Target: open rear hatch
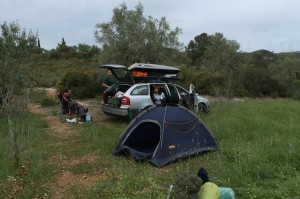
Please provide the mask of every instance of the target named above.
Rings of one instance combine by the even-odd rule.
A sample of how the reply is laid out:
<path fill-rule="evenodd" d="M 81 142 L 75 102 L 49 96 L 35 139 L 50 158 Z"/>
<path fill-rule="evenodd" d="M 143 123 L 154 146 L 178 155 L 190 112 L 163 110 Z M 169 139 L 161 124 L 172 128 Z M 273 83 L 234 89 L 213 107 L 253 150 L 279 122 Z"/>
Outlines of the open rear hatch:
<path fill-rule="evenodd" d="M 175 67 L 155 64 L 136 63 L 127 68 L 126 66 L 114 64 L 108 64 L 100 66 L 100 68 L 104 68 L 110 70 L 114 76 L 118 83 L 124 83 L 133 85 L 134 83 L 143 81 L 144 82 L 152 81 L 154 80 L 167 81 L 180 79 L 177 76 L 180 71 L 179 69 Z"/>
<path fill-rule="evenodd" d="M 133 85 L 135 82 L 127 67 L 122 65 L 112 64 L 108 64 L 100 66 L 100 68 L 105 68 L 103 69 L 111 70 L 112 73 L 118 83 L 124 83 Z"/>
<path fill-rule="evenodd" d="M 144 82 L 156 80 L 165 81 L 167 82 L 171 80 L 175 80 L 179 79 L 177 75 L 180 71 L 179 69 L 175 67 L 162 65 L 154 64 L 139 63 L 135 63 L 128 68 L 133 78 L 136 82 Z"/>

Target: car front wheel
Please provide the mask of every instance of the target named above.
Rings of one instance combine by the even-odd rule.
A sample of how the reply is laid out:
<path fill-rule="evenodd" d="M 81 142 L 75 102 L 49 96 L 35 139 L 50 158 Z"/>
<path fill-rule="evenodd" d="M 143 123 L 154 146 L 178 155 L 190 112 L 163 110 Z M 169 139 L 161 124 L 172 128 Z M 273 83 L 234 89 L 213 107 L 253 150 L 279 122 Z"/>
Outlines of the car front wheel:
<path fill-rule="evenodd" d="M 207 113 L 208 111 L 208 110 L 207 106 L 203 103 L 199 103 L 198 106 L 198 111 L 200 112 Z"/>

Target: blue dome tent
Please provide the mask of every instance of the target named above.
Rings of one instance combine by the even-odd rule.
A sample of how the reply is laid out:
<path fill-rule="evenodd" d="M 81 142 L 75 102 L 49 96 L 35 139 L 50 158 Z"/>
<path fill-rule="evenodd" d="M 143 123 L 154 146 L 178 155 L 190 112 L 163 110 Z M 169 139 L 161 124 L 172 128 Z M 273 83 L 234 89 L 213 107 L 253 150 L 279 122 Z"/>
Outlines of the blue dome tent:
<path fill-rule="evenodd" d="M 140 160 L 146 159 L 154 165 L 160 168 L 172 161 L 200 153 L 217 149 L 218 147 L 211 133 L 199 118 L 191 111 L 181 106 L 161 106 L 159 107 L 152 107 L 142 112 L 135 118 L 131 122 L 123 132 L 120 137 L 119 140 L 113 150 L 113 154 L 117 155 L 129 152 L 135 159 Z"/>

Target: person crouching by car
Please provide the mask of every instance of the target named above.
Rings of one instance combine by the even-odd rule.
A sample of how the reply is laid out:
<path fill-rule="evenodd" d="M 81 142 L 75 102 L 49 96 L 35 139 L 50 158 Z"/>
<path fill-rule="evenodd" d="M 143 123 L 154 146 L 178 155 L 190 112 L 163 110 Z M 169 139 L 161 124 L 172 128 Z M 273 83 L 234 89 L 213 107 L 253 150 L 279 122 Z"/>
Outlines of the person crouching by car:
<path fill-rule="evenodd" d="M 165 94 L 162 92 L 160 86 L 155 86 L 153 94 L 153 98 L 152 96 L 154 103 L 154 104 L 159 106 L 164 105 L 164 104 L 166 100 Z"/>

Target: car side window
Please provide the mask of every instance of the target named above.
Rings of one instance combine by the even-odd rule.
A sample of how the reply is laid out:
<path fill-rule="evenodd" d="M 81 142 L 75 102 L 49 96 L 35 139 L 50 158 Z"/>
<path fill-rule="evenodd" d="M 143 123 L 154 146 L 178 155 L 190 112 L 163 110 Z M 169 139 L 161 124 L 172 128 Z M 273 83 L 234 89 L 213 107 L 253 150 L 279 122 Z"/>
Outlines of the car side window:
<path fill-rule="evenodd" d="M 138 86 L 131 91 L 130 95 L 148 95 L 149 91 L 148 86 L 146 85 L 140 85 L 142 86 Z"/>

